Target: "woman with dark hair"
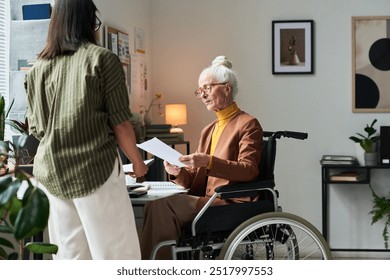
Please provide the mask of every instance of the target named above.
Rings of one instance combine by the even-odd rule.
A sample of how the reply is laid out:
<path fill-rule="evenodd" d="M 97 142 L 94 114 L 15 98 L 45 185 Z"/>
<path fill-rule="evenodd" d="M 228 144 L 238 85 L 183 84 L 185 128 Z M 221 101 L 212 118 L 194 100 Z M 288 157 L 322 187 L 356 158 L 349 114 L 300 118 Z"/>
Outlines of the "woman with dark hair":
<path fill-rule="evenodd" d="M 33 68 L 26 74 L 26 89 L 28 101 L 28 119 L 31 132 L 40 142 L 34 161 L 33 173 L 40 185 L 47 193 L 50 203 L 49 232 L 50 242 L 58 245 L 59 249 L 53 259 L 140 259 L 140 252 L 131 203 L 125 185 L 125 181 L 117 146 L 121 148 L 134 165 L 134 176 L 141 177 L 148 171 L 137 148 L 133 129 L 130 120 L 131 114 L 124 72 L 118 57 L 108 50 L 96 44 L 96 33 L 101 23 L 96 15 L 97 9 L 92 0 L 55 0 L 46 44 Z"/>

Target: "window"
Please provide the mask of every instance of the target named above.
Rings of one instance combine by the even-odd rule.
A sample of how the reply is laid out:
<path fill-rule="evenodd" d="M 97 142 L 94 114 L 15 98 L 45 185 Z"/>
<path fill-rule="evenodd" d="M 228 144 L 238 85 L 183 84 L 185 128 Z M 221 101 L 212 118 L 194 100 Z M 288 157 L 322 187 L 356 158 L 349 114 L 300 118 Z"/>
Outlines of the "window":
<path fill-rule="evenodd" d="M 5 97 L 6 109 L 7 107 L 9 97 L 8 92 L 8 76 L 9 78 L 8 71 L 8 57 L 7 43 L 8 45 L 7 38 L 7 25 L 8 27 L 7 18 L 7 3 L 5 3 L 9 1 L 0 1 L 0 95 Z M 6 135 L 7 138 L 7 132 Z"/>
<path fill-rule="evenodd" d="M 8 63 L 7 63 L 6 32 L 6 5 L 5 1 L 0 1 L 0 94 L 3 96 L 7 99 L 8 96 L 6 96 L 8 84 L 8 78 L 7 80 L 8 74 L 7 67 Z"/>

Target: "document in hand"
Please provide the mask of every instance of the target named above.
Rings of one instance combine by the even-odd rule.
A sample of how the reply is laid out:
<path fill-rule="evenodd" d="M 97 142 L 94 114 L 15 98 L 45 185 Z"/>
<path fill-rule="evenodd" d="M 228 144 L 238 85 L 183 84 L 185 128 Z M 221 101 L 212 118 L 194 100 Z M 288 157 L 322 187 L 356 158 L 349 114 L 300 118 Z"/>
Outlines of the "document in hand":
<path fill-rule="evenodd" d="M 173 165 L 180 166 L 178 167 L 182 167 L 186 166 L 177 159 L 183 155 L 177 151 L 157 138 L 155 137 L 151 139 L 140 144 L 137 144 L 138 148 L 139 148 L 164 160 L 168 162 Z"/>
<path fill-rule="evenodd" d="M 123 169 L 125 173 L 129 173 L 133 172 L 133 164 L 131 163 L 129 164 L 125 164 L 123 165 Z M 145 165 L 149 166 L 153 163 L 154 159 L 152 158 L 153 159 L 144 160 Z"/>

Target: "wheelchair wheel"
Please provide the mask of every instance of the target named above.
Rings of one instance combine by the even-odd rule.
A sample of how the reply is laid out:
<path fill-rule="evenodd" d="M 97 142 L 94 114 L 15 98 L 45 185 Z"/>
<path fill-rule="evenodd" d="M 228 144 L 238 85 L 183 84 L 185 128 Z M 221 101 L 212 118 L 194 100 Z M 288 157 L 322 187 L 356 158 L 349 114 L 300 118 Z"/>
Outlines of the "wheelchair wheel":
<path fill-rule="evenodd" d="M 255 216 L 249 219 L 236 228 L 228 237 L 220 252 L 219 259 L 231 260 L 273 260 L 326 259 L 332 259 L 332 257 L 328 244 L 320 233 L 311 223 L 300 217 L 289 213 L 281 212 L 271 212 Z"/>

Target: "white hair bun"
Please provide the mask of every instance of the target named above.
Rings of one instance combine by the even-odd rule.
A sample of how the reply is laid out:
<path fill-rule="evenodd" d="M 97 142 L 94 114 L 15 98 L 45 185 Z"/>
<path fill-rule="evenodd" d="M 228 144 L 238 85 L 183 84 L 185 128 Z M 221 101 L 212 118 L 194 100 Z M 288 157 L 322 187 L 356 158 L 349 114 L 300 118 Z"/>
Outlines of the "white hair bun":
<path fill-rule="evenodd" d="M 226 56 L 218 56 L 213 60 L 212 65 L 213 66 L 224 66 L 230 69 L 232 68 L 232 63 L 228 60 Z"/>

